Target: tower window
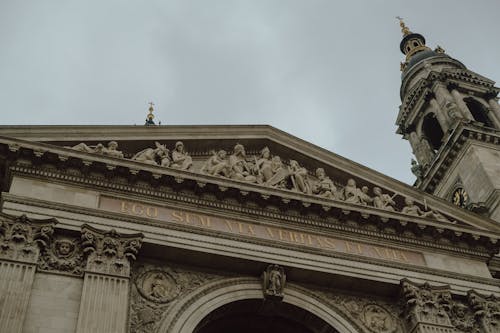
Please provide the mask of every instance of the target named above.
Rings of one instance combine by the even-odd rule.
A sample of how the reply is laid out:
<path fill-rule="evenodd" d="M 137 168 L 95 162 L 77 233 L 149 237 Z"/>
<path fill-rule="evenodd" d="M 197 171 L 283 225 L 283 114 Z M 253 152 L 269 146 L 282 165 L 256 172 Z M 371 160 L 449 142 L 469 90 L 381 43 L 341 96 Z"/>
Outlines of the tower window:
<path fill-rule="evenodd" d="M 483 104 L 482 104 L 473 98 L 465 98 L 464 101 L 465 102 L 473 117 L 475 121 L 479 122 L 486 126 L 490 127 L 494 127 L 493 124 L 489 118 L 487 114 L 487 112 Z"/>
<path fill-rule="evenodd" d="M 422 124 L 422 131 L 424 135 L 428 140 L 432 148 L 437 151 L 440 147 L 444 134 L 439 123 L 436 118 L 435 113 L 430 113 L 426 115 Z"/>

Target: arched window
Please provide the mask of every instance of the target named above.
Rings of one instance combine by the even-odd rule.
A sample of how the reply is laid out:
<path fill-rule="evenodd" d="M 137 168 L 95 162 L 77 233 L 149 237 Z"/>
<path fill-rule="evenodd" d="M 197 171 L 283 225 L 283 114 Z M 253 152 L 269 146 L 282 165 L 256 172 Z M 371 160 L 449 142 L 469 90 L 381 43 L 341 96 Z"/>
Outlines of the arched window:
<path fill-rule="evenodd" d="M 492 122 L 489 118 L 485 106 L 473 98 L 465 98 L 464 101 L 469 109 L 475 121 L 479 122 L 486 126 L 490 127 L 494 127 L 493 123 Z"/>
<path fill-rule="evenodd" d="M 422 131 L 423 135 L 427 138 L 432 148 L 436 151 L 440 148 L 444 134 L 439 123 L 436 118 L 435 113 L 430 113 L 425 116 L 422 125 Z"/>

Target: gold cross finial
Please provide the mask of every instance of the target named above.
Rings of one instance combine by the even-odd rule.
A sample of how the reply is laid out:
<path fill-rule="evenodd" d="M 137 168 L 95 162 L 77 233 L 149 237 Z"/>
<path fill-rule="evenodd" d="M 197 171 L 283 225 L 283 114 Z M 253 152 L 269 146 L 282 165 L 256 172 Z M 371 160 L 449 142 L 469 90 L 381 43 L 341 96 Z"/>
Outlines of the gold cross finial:
<path fill-rule="evenodd" d="M 411 34 L 411 32 L 407 26 L 405 24 L 402 17 L 398 16 L 395 17 L 399 20 L 399 21 L 402 33 L 403 33 L 403 36 L 407 36 L 407 35 Z"/>

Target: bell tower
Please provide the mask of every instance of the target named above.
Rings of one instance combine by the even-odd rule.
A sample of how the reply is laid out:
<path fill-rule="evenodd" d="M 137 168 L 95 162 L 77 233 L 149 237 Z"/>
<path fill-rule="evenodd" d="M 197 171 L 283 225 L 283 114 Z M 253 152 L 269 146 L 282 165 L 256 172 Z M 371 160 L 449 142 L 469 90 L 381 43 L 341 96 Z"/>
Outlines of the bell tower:
<path fill-rule="evenodd" d="M 452 202 L 458 206 L 490 217 L 500 222 L 500 107 L 497 96 L 500 89 L 494 86 L 495 82 L 468 69 L 459 61 L 446 54 L 444 49 L 438 46 L 433 50 L 426 45 L 425 38 L 420 34 L 411 32 L 399 17 L 403 37 L 399 47 L 406 59 L 401 63 L 402 79 L 400 91 L 401 103 L 396 123 L 398 127 L 397 132 L 411 144 L 416 161 L 412 161 L 412 172 L 418 177 L 414 185 L 420 189 Z"/>

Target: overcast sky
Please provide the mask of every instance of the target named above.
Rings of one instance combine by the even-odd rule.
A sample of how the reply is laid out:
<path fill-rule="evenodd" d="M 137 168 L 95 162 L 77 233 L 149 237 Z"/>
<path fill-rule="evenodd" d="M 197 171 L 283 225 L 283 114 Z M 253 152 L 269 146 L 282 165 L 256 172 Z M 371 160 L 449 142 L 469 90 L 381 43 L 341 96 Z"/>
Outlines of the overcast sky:
<path fill-rule="evenodd" d="M 395 133 L 395 121 L 398 110 L 400 79 L 399 63 L 404 57 L 399 50 L 401 34 L 395 15 L 404 17 L 411 30 L 425 35 L 429 47 L 441 45 L 449 55 L 463 62 L 468 68 L 496 81 L 500 81 L 499 0 L 480 1 L 460 0 L 438 1 L 415 1 L 229 0 L 166 0 L 106 1 L 0 0 L 0 124 L 143 124 L 149 100 L 156 104 L 156 117 L 164 124 L 269 124 L 322 147 L 410 184 L 415 180 L 409 169 L 411 154 L 410 144 Z"/>

